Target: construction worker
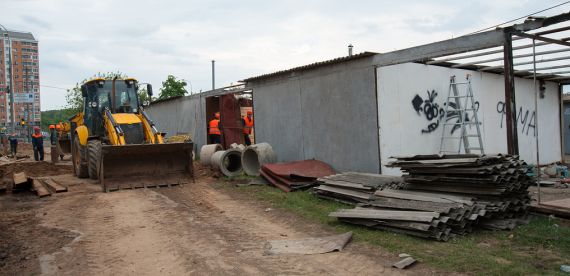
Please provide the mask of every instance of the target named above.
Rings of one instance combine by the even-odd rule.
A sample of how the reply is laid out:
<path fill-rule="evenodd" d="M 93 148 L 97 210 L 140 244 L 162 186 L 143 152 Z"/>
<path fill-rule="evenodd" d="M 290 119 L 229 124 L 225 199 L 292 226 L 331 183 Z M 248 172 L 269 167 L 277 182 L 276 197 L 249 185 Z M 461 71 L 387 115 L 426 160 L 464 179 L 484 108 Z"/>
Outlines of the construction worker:
<path fill-rule="evenodd" d="M 42 135 L 41 130 L 38 126 L 34 126 L 34 134 L 32 134 L 32 146 L 33 144 L 34 157 L 35 161 L 43 161 L 44 159 L 43 137 Z"/>
<path fill-rule="evenodd" d="M 49 124 L 50 138 L 50 144 L 52 145 L 56 145 L 56 135 L 55 126 L 56 125 L 52 124 L 50 126 Z"/>
<path fill-rule="evenodd" d="M 251 145 L 251 139 L 250 137 L 254 123 L 253 118 L 253 113 L 251 110 L 247 110 L 247 115 L 242 118 L 243 128 L 243 132 L 245 144 L 247 146 Z"/>
<path fill-rule="evenodd" d="M 3 126 L 0 130 L 0 141 L 2 145 L 2 153 L 3 155 L 7 155 L 8 153 L 8 136 L 6 132 L 6 128 L 4 127 Z"/>
<path fill-rule="evenodd" d="M 61 122 L 59 122 L 59 123 L 55 125 L 55 132 L 54 130 L 55 135 L 54 144 L 52 145 L 57 145 L 57 133 L 61 131 L 63 127 L 63 123 Z M 63 161 L 64 156 L 65 155 L 60 153 L 59 156 L 61 161 L 62 159 Z M 56 148 L 57 150 L 57 147 Z"/>
<path fill-rule="evenodd" d="M 18 141 L 17 133 L 15 132 L 11 134 L 10 133 L 8 140 L 9 138 L 10 146 L 10 150 L 13 157 L 14 158 L 16 158 Z"/>
<path fill-rule="evenodd" d="M 221 142 L 221 132 L 219 127 L 220 119 L 220 114 L 221 113 L 217 112 L 214 115 L 214 119 L 212 119 L 209 123 L 209 129 L 208 133 L 210 138 L 211 143 L 216 144 L 220 144 Z"/>

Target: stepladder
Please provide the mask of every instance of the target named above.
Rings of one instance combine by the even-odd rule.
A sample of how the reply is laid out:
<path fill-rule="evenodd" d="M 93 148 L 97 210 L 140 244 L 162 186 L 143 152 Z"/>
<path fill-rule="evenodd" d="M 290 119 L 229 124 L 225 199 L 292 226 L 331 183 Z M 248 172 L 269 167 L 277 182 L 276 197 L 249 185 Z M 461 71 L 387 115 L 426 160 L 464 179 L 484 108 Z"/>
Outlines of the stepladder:
<path fill-rule="evenodd" d="M 451 76 L 446 103 L 445 104 L 443 120 L 442 133 L 439 154 L 460 154 L 462 153 L 469 154 L 473 153 L 484 154 L 483 142 L 481 134 L 481 125 L 478 116 L 479 103 L 475 101 L 471 81 L 471 75 L 467 74 L 464 82 L 457 82 L 455 76 Z"/>

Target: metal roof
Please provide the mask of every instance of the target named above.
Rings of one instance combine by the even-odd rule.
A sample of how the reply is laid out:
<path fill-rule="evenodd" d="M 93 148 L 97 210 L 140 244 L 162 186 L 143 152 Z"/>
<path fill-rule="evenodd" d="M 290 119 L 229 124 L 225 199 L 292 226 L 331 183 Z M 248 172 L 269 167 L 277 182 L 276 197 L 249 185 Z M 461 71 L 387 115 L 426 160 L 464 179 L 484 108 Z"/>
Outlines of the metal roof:
<path fill-rule="evenodd" d="M 293 72 L 298 71 L 302 71 L 312 69 L 319 67 L 341 63 L 345 62 L 373 56 L 378 53 L 372 52 L 363 52 L 350 56 L 346 56 L 324 61 L 318 62 L 289 69 L 261 75 L 245 79 L 243 82 L 249 82 L 257 80 L 264 79 Z"/>
<path fill-rule="evenodd" d="M 8 36 L 9 34 L 10 39 L 17 40 L 33 41 L 35 42 L 37 41 L 31 32 L 26 32 L 12 31 L 8 31 Z M 0 34 L 3 36 L 5 35 L 6 31 L 0 30 Z"/>

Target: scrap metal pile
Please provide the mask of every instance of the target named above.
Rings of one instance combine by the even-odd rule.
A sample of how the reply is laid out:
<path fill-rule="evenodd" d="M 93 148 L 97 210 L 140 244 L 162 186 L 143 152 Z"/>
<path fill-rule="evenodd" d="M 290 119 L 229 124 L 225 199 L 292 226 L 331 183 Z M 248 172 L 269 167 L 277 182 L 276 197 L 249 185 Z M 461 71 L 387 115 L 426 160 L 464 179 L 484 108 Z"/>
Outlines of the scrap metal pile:
<path fill-rule="evenodd" d="M 512 229 L 525 221 L 530 202 L 530 198 L 527 188 L 534 183 L 533 177 L 528 176 L 526 163 L 516 156 L 502 155 L 420 155 L 408 157 L 396 157 L 397 161 L 391 163 L 390 167 L 399 167 L 404 173 L 405 190 L 378 189 L 367 200 L 361 197 L 357 208 L 339 210 L 330 214 L 342 221 L 390 231 L 399 232 L 421 237 L 445 241 L 456 235 L 461 235 L 471 232 L 475 226 L 491 229 Z"/>

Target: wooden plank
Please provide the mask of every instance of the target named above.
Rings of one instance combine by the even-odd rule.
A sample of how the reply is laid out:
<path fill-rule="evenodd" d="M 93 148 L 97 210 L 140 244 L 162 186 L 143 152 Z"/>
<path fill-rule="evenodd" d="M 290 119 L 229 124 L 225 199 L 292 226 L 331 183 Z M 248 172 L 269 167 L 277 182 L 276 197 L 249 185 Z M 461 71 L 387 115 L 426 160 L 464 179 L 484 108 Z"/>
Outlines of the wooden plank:
<path fill-rule="evenodd" d="M 567 210 L 570 212 L 570 198 L 565 198 L 567 199 L 563 199 L 557 200 L 544 202 L 540 204 L 548 207 L 553 207 L 558 209 Z"/>
<path fill-rule="evenodd" d="M 41 199 L 41 197 L 50 196 L 51 194 L 51 192 L 47 190 L 39 179 L 32 179 L 32 188 Z"/>
<path fill-rule="evenodd" d="M 58 193 L 62 192 L 66 192 L 68 191 L 67 187 L 61 185 L 54 181 L 54 180 L 50 178 L 46 178 L 41 180 L 43 181 L 43 182 L 46 186 L 49 189 L 53 192 Z"/>
<path fill-rule="evenodd" d="M 13 173 L 13 179 L 14 187 L 18 188 L 20 187 L 29 184 L 28 179 L 25 173 L 26 172 L 21 172 L 17 173 Z"/>

